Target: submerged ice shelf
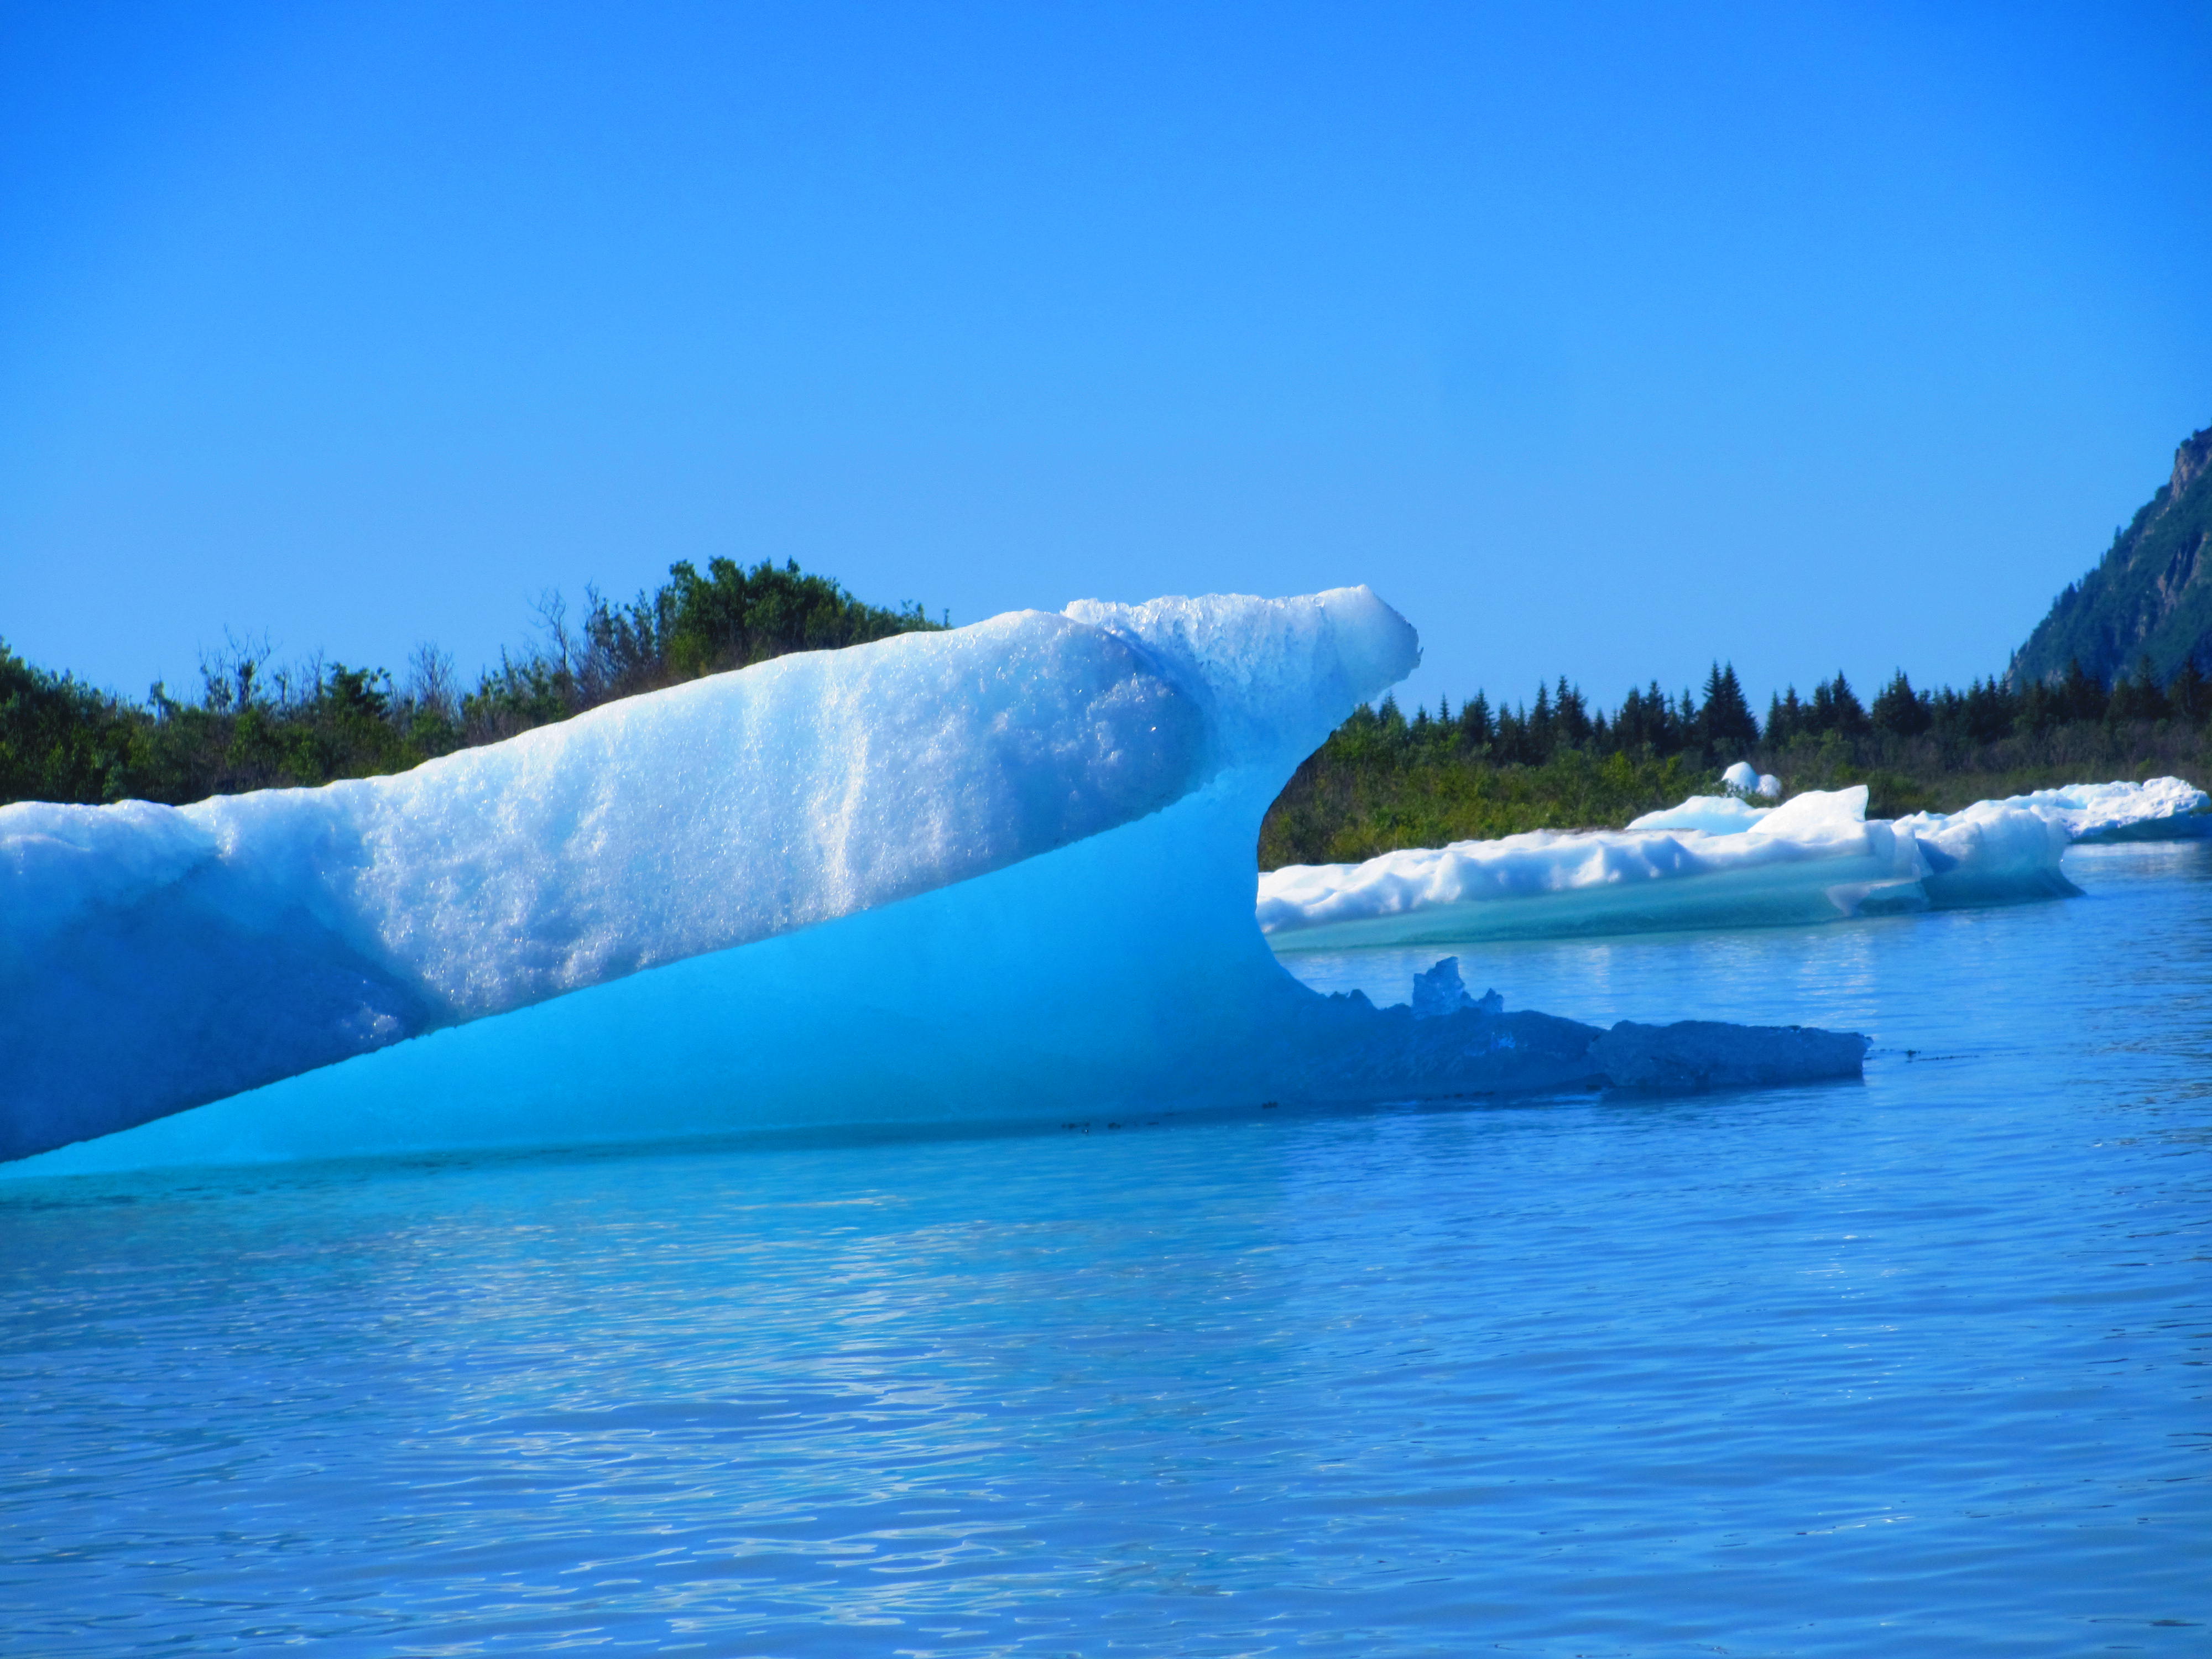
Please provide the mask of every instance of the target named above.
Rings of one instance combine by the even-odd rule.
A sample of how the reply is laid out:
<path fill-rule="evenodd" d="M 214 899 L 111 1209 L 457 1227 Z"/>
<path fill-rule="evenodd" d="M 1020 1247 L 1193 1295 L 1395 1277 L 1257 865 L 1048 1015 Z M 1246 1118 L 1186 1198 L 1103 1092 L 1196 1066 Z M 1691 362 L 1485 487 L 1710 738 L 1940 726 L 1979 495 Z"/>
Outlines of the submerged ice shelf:
<path fill-rule="evenodd" d="M 1593 1086 L 1680 1086 L 1856 1074 L 1862 1040 L 1794 1030 L 1594 1028 L 1539 1015 L 1455 1007 L 1435 1020 L 1307 991 L 1278 965 L 1253 920 L 1251 853 L 1261 817 L 1286 777 L 1352 708 L 1401 678 L 1419 659 L 1413 629 L 1364 587 L 1278 602 L 1224 596 L 1012 614 L 969 628 L 778 660 L 653 694 L 392 777 L 166 806 L 0 807 L 0 1156 L 17 1175 L 416 1151 L 629 1141 L 789 1127 L 1069 1118 L 1100 1113 Z"/>
<path fill-rule="evenodd" d="M 2171 777 L 2146 782 L 2075 786 L 1975 805 L 1957 813 L 1869 821 L 1866 787 L 1803 793 L 1779 806 L 1759 806 L 1741 794 L 1705 796 L 1634 819 L 1626 831 L 1536 831 L 1493 841 L 1400 850 L 1355 865 L 1285 866 L 1261 876 L 1256 915 L 1277 951 L 1455 943 L 1666 929 L 1791 924 L 2074 894 L 2061 868 L 2061 854 L 2074 842 L 2181 838 L 2212 833 L 2206 793 Z"/>

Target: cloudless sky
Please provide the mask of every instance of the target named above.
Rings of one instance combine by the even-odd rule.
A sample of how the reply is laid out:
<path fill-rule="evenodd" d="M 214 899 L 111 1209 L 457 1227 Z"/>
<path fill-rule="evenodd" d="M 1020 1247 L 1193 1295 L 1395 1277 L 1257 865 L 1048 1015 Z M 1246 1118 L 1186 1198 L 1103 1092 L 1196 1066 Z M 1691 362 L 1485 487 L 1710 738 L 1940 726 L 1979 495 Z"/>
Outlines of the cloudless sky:
<path fill-rule="evenodd" d="M 228 629 L 395 670 L 427 639 L 474 668 L 528 632 L 541 591 L 635 592 L 679 557 L 794 558 L 879 603 L 918 600 L 958 620 L 1086 597 L 1370 584 L 1419 626 L 1428 653 L 1407 696 L 1523 695 L 1564 672 L 1608 702 L 1652 677 L 1676 688 L 1731 657 L 1754 696 L 1842 668 L 1866 688 L 1900 664 L 1927 682 L 1990 672 L 2169 471 L 2174 444 L 2212 419 L 2212 221 L 2201 173 L 2212 116 L 2212 7 L 2193 5 L 1271 5 L 130 3 L 0 3 L 0 635 L 28 658 L 137 695 L 157 674 L 179 684 Z"/>

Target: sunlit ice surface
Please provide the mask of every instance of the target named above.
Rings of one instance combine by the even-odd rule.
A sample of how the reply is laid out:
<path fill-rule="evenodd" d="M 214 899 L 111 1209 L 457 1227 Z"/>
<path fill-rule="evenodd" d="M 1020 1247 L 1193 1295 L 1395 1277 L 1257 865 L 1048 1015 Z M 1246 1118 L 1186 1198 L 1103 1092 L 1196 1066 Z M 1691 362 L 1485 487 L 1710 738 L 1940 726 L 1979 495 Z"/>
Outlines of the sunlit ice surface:
<path fill-rule="evenodd" d="M 1036 1133 L 371 1164 L 15 1183 L 0 1203 L 0 1651 L 81 1656 L 307 1650 L 321 1653 L 1191 1654 L 2200 1654 L 2211 1625 L 2207 1214 L 2212 1212 L 2212 847 L 2071 851 L 2080 900 L 1793 929 L 1512 944 L 1462 953 L 1469 984 L 1589 1010 L 1818 1020 L 1876 1034 L 1865 1084 L 1657 1100 L 1247 1113 L 1220 1121 L 1099 1121 Z M 1403 987 L 1389 952 L 1300 957 L 1298 972 Z"/>
<path fill-rule="evenodd" d="M 1288 1055 L 1311 997 L 1274 966 L 1251 919 L 1252 845 L 1268 800 L 1347 710 L 1406 674 L 1419 655 L 1413 628 L 1364 587 L 1279 601 L 1227 595 L 1012 613 L 969 628 L 792 656 L 629 699 L 398 775 L 167 806 L 0 806 L 0 1158 L 88 1170 L 647 1139 L 828 1122 L 1036 1115 L 1179 1085 L 1202 1104 L 1279 1091 L 1276 1075 L 1212 1080 L 1197 1053 Z"/>
<path fill-rule="evenodd" d="M 788 657 L 634 698 L 397 775 L 166 806 L 0 806 L 0 1180 L 354 1157 L 621 1144 L 843 1125 L 927 1127 L 1113 1114 L 1620 1086 L 1694 1088 L 1860 1076 L 1863 1037 L 1798 1028 L 1601 1029 L 1529 1010 L 1504 1018 L 1455 992 L 1417 1024 L 1411 1008 L 1316 996 L 1277 965 L 1253 916 L 1253 847 L 1269 801 L 1345 713 L 1418 662 L 1413 628 L 1365 587 L 1282 600 L 1221 595 L 1012 614 L 965 629 Z"/>

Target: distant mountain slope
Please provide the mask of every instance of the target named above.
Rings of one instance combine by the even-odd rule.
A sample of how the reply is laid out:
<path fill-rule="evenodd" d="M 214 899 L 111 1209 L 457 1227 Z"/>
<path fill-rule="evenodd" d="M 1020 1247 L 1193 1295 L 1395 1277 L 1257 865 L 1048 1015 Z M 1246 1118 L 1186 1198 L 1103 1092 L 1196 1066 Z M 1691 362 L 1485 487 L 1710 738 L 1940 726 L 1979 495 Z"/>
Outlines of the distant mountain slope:
<path fill-rule="evenodd" d="M 2085 671 L 2107 682 L 2148 654 L 2162 682 L 2194 653 L 2201 666 L 2212 668 L 2212 428 L 2207 428 L 2179 446 L 2171 480 L 2141 509 L 2094 568 L 2077 584 L 2069 585 L 2014 656 L 2008 675 L 2015 687 L 2061 676 L 2077 657 Z"/>

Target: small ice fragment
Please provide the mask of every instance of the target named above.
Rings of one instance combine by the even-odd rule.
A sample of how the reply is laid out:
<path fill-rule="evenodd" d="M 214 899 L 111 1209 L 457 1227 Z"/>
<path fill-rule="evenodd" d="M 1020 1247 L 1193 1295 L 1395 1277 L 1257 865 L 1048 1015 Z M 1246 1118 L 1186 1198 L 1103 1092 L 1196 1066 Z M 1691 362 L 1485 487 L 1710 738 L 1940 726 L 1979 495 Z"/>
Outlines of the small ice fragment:
<path fill-rule="evenodd" d="M 1494 988 L 1491 988 L 1474 1004 L 1477 1010 L 1486 1014 L 1495 1015 L 1503 1012 L 1503 995 Z"/>
<path fill-rule="evenodd" d="M 1439 959 L 1430 969 L 1414 976 L 1412 1003 L 1413 1017 L 1418 1019 L 1446 1016 L 1474 1005 L 1459 974 L 1455 956 Z"/>
<path fill-rule="evenodd" d="M 1771 799 L 1778 799 L 1782 793 L 1782 785 L 1780 780 L 1773 775 L 1762 774 L 1759 776 L 1754 793 L 1761 798 Z"/>
<path fill-rule="evenodd" d="M 1729 766 L 1723 775 L 1723 787 L 1731 793 L 1740 794 L 1760 793 L 1760 776 L 1747 761 L 1740 761 Z"/>

